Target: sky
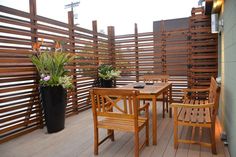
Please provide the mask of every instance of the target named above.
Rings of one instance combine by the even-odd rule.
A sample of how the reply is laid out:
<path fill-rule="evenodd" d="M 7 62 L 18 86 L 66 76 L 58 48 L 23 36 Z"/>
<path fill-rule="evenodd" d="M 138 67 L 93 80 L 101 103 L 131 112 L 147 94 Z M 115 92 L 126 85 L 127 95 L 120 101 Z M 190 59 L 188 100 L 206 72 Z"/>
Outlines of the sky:
<path fill-rule="evenodd" d="M 75 23 L 84 28 L 92 29 L 92 21 L 97 20 L 98 27 L 98 31 L 103 30 L 105 33 L 107 30 L 107 26 L 115 26 L 115 34 L 119 35 L 124 34 L 130 34 L 134 33 L 134 24 L 137 23 L 138 27 L 138 32 L 152 32 L 153 22 L 154 21 L 186 17 L 191 16 L 191 9 L 198 6 L 198 0 L 133 0 L 37 0 L 37 14 L 60 21 L 67 22 L 67 12 L 71 9 L 65 9 L 65 5 L 70 3 L 79 1 L 80 3 L 78 7 L 74 8 L 74 12 L 78 15 L 78 19 L 75 20 Z M 29 0 L 0 0 L 0 4 L 6 6 L 21 10 L 28 12 L 29 10 Z"/>

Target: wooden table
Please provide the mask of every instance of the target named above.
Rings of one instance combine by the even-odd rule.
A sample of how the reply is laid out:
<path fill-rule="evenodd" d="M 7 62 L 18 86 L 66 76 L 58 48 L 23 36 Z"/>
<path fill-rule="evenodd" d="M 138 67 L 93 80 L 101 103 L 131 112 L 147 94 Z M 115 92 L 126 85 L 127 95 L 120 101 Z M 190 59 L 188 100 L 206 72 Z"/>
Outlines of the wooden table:
<path fill-rule="evenodd" d="M 172 101 L 172 84 L 170 83 L 156 83 L 152 85 L 145 85 L 145 83 L 131 83 L 133 84 L 129 84 L 118 88 L 132 89 L 136 89 L 140 91 L 139 99 L 151 99 L 152 101 L 152 111 L 153 115 L 152 118 L 153 124 L 152 122 L 153 128 L 152 126 L 153 136 L 153 145 L 156 145 L 157 143 L 157 108 L 156 110 L 157 106 L 156 100 L 157 102 L 157 97 L 167 91 L 169 92 L 168 95 L 169 95 L 168 97 L 170 104 Z M 144 85 L 144 88 L 134 88 L 135 85 Z M 170 117 L 172 113 L 171 108 L 170 107 Z"/>

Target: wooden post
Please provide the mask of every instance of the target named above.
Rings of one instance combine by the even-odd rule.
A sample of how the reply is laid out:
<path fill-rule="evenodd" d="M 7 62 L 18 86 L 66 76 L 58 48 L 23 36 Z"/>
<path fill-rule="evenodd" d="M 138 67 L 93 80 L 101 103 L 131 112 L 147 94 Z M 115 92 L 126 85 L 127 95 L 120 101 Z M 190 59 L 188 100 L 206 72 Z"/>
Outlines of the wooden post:
<path fill-rule="evenodd" d="M 69 35 L 70 43 L 69 52 L 75 54 L 75 44 L 74 29 L 75 25 L 74 27 L 74 18 L 73 11 L 68 11 L 68 19 L 69 31 Z M 76 69 L 76 62 L 74 62 L 73 64 L 73 68 L 74 67 L 72 71 L 73 79 L 73 84 L 75 88 L 71 91 L 73 94 L 72 99 L 72 103 L 73 109 L 76 114 L 78 114 L 78 110 L 77 95 L 77 86 Z"/>
<path fill-rule="evenodd" d="M 30 19 L 30 22 L 32 26 L 35 26 L 37 24 L 37 20 L 35 20 L 35 18 L 37 14 L 36 0 L 29 0 Z M 37 29 L 32 27 L 31 28 L 31 35 L 32 33 L 31 37 L 32 49 L 33 51 L 33 43 L 36 43 L 38 39 L 37 34 Z M 30 100 L 32 104 L 31 106 L 28 106 L 28 109 L 29 111 L 25 118 L 26 118 L 25 123 L 27 126 L 30 119 L 30 116 L 32 112 L 33 105 L 35 100 Z M 40 109 L 38 113 L 35 114 L 38 114 L 40 118 L 39 123 L 39 128 L 43 128 L 43 117 L 42 110 L 43 110 L 40 104 L 38 104 Z M 34 80 L 37 85 L 39 84 L 39 78 L 40 80 L 39 76 L 34 79 Z M 32 91 L 36 90 L 35 91 L 39 89 L 37 88 L 36 88 Z M 38 94 L 38 99 L 40 99 L 40 98 Z"/>
<path fill-rule="evenodd" d="M 115 34 L 114 27 L 112 26 L 108 26 L 108 47 L 109 57 L 108 64 L 110 64 L 114 67 L 116 67 L 115 51 Z M 116 80 L 114 80 L 114 86 L 116 86 Z"/>
<path fill-rule="evenodd" d="M 153 33 L 154 51 L 153 53 L 154 57 L 154 67 L 153 74 L 158 74 L 159 73 L 158 70 L 159 69 L 161 68 L 158 66 L 159 61 L 158 63 L 158 57 L 155 57 L 161 52 L 157 49 L 159 49 L 158 43 L 159 44 L 158 38 L 158 34 L 161 34 L 159 32 L 153 31 L 154 35 Z"/>
<path fill-rule="evenodd" d="M 191 58 L 192 54 L 192 48 L 191 35 L 192 37 L 191 32 L 191 16 L 189 19 L 189 25 L 188 30 L 189 28 L 187 36 L 188 44 L 188 56 L 187 61 L 188 59 L 187 72 L 187 83 L 188 81 L 187 87 L 190 88 L 191 88 L 192 84 L 191 81 L 192 83 L 191 77 L 192 79 L 191 74 L 191 70 L 192 64 L 191 60 L 192 56 Z"/>
<path fill-rule="evenodd" d="M 36 4 L 36 0 L 29 0 L 30 17 L 30 21 L 31 25 L 35 25 L 37 24 L 37 20 L 35 20 L 35 18 L 37 14 Z M 32 28 L 31 26 L 31 35 L 32 33 L 31 39 L 32 43 L 38 42 L 37 41 L 37 36 L 36 38 L 37 30 L 36 28 Z M 33 43 L 32 46 L 33 48 Z"/>
<path fill-rule="evenodd" d="M 97 32 L 98 34 L 97 29 L 97 21 L 92 21 L 93 33 L 93 48 L 95 57 L 95 61 L 94 61 L 97 68 L 99 66 L 99 62 L 98 51 L 98 37 Z M 98 71 L 97 69 L 97 74 L 96 78 L 98 78 Z"/>
<path fill-rule="evenodd" d="M 113 66 L 115 67 L 116 63 L 115 62 L 115 38 L 114 27 L 112 26 L 108 26 L 108 49 L 110 58 L 109 63 Z"/>
<path fill-rule="evenodd" d="M 135 67 L 136 73 L 136 82 L 139 82 L 139 63 L 138 48 L 138 28 L 136 22 L 135 24 L 135 31 L 134 29 L 135 33 L 135 59 L 136 69 Z"/>
<path fill-rule="evenodd" d="M 70 46 L 69 52 L 70 51 L 71 52 L 75 52 L 75 48 L 74 35 L 74 22 L 73 11 L 68 11 L 68 17 L 69 31 Z"/>
<path fill-rule="evenodd" d="M 161 58 L 162 64 L 162 74 L 166 74 L 166 49 L 165 51 L 166 45 L 166 37 L 164 25 L 164 21 L 162 19 L 161 26 L 161 41 L 162 45 L 161 43 L 161 48 L 162 58 L 161 56 L 162 60 Z"/>

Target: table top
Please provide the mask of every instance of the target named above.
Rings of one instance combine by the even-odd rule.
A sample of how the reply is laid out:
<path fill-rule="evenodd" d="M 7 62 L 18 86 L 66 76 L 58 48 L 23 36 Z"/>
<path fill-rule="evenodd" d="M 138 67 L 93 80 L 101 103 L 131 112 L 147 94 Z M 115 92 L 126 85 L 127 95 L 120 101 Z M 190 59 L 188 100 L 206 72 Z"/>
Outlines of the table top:
<path fill-rule="evenodd" d="M 144 83 L 134 82 L 136 83 L 130 83 L 132 84 L 125 85 L 121 87 L 117 87 L 119 88 L 126 89 L 136 89 L 140 91 L 140 94 L 158 94 L 170 86 L 171 86 L 171 83 L 156 83 L 148 85 Z M 139 88 L 134 88 L 136 87 L 141 87 Z"/>

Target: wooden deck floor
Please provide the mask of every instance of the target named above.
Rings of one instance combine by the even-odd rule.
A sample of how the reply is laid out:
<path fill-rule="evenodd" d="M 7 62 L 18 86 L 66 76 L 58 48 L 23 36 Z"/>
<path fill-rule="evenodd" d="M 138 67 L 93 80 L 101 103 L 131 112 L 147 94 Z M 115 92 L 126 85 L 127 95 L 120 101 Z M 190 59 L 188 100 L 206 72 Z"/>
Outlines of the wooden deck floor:
<path fill-rule="evenodd" d="M 66 119 L 66 128 L 60 132 L 52 134 L 47 134 L 45 128 L 37 130 L 31 133 L 8 142 L 0 145 L 0 156 L 3 157 L 89 157 L 93 156 L 93 123 L 91 110 L 88 110 L 77 115 Z M 198 145 L 180 144 L 176 151 L 173 147 L 173 119 L 166 117 L 164 120 L 161 116 L 161 108 L 158 106 L 158 131 L 157 133 L 158 139 L 156 147 L 152 145 L 152 138 L 151 127 L 150 130 L 150 145 L 141 151 L 141 157 L 230 157 L 228 150 L 219 139 L 219 129 L 217 126 L 217 155 L 212 155 L 210 148 L 201 147 Z M 115 132 L 115 142 L 107 141 L 99 147 L 99 156 L 104 157 L 133 157 L 133 134 L 120 132 Z M 179 132 L 181 137 L 191 137 L 191 128 L 181 128 Z M 203 140 L 209 140 L 207 130 L 203 130 Z M 144 132 L 140 132 L 141 139 L 144 139 Z M 101 135 L 106 134 L 105 130 L 100 132 Z"/>

